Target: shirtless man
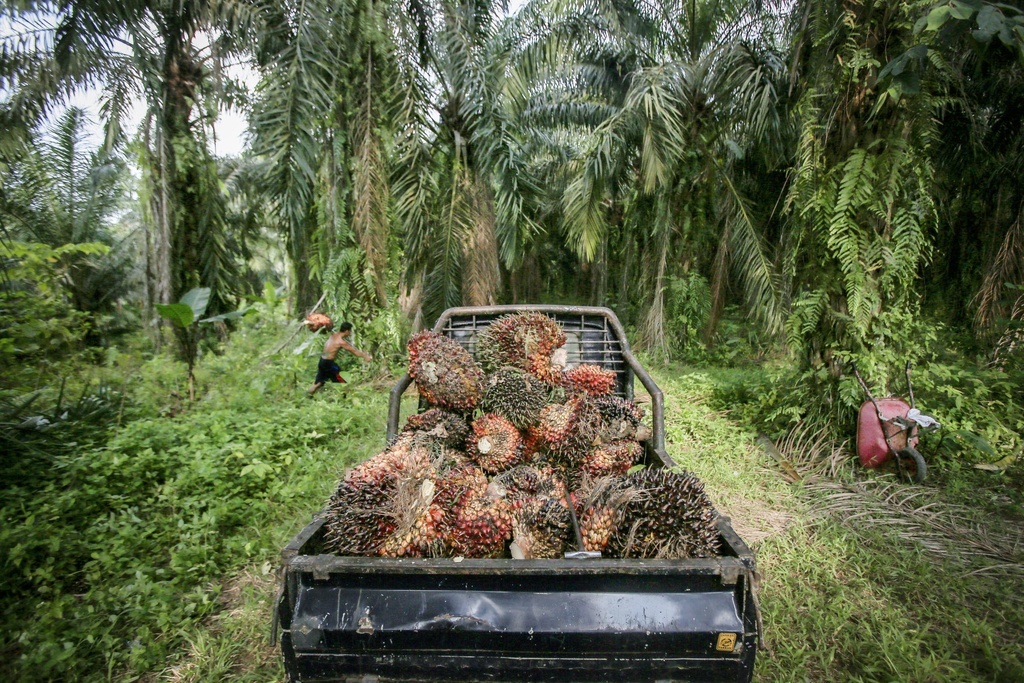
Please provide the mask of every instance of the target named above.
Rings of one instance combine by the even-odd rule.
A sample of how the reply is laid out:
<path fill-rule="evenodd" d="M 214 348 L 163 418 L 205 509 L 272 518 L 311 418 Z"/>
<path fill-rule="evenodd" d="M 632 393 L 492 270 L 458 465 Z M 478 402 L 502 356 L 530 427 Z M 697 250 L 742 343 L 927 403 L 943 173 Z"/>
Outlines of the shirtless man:
<path fill-rule="evenodd" d="M 337 331 L 331 334 L 325 344 L 318 366 L 317 374 L 313 385 L 306 391 L 311 397 L 329 381 L 337 383 L 344 383 L 345 381 L 340 374 L 340 369 L 335 360 L 339 350 L 343 349 L 368 361 L 373 360 L 370 355 L 353 347 L 347 340 L 351 333 L 352 327 L 351 322 L 343 322 Z"/>

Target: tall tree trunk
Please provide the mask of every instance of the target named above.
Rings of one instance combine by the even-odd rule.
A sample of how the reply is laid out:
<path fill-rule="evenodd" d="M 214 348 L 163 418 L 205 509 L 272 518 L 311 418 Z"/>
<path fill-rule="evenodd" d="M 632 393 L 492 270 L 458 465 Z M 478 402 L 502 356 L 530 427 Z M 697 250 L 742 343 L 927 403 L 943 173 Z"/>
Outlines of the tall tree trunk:
<path fill-rule="evenodd" d="M 602 239 L 595 259 L 590 265 L 590 304 L 596 306 L 603 306 L 605 302 L 606 291 L 607 287 L 608 267 L 607 249 L 608 241 L 607 232 Z"/>
<path fill-rule="evenodd" d="M 532 251 L 527 254 L 518 268 L 510 272 L 509 276 L 511 288 L 511 303 L 537 303 L 540 299 L 542 286 L 540 269 L 536 253 Z"/>
<path fill-rule="evenodd" d="M 664 291 L 667 262 L 667 256 L 670 240 L 670 229 L 666 225 L 659 230 L 658 244 L 658 258 L 653 280 L 653 294 L 650 306 L 644 321 L 639 331 L 639 340 L 638 347 L 651 349 L 662 354 L 667 358 L 669 351 L 665 329 Z"/>
<path fill-rule="evenodd" d="M 495 231 L 495 213 L 492 193 L 485 180 L 476 175 L 473 182 L 472 201 L 473 231 L 464 247 L 463 301 L 468 305 L 495 305 L 501 284 L 499 264 Z"/>

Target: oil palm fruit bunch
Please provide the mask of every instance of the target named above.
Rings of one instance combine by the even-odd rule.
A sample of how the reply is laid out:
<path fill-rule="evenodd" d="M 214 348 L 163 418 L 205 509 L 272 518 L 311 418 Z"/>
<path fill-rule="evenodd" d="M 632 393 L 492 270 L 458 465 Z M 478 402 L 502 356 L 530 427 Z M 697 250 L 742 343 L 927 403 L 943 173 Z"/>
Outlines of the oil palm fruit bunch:
<path fill-rule="evenodd" d="M 592 400 L 586 394 L 578 394 L 564 403 L 547 405 L 541 412 L 539 427 L 546 449 L 554 462 L 569 468 L 577 468 L 588 452 L 597 434 L 600 416 Z"/>
<path fill-rule="evenodd" d="M 312 313 L 305 318 L 305 324 L 309 327 L 312 332 L 317 332 L 322 329 L 326 329 L 329 330 L 333 328 L 333 322 L 327 315 L 320 313 Z"/>
<path fill-rule="evenodd" d="M 420 394 L 432 405 L 456 411 L 466 411 L 474 408 L 480 397 L 484 376 L 470 354 L 457 343 L 437 333 L 426 331 L 413 336 L 408 342 L 409 358 L 409 374 L 415 381 Z"/>
<path fill-rule="evenodd" d="M 579 391 L 584 391 L 592 396 L 602 396 L 610 394 L 614 391 L 617 383 L 617 375 L 613 370 L 605 369 L 593 364 L 582 364 L 564 371 L 560 383 L 568 388 Z"/>
<path fill-rule="evenodd" d="M 545 496 L 525 498 L 514 504 L 512 513 L 514 542 L 513 557 L 520 559 L 551 559 L 561 557 L 572 534 L 571 514 L 564 500 Z"/>
<path fill-rule="evenodd" d="M 633 402 L 614 396 L 600 396 L 593 400 L 600 416 L 599 438 L 603 441 L 613 441 L 621 439 L 637 439 L 643 416 L 643 410 Z"/>
<path fill-rule="evenodd" d="M 596 478 L 585 477 L 576 497 L 580 530 L 585 550 L 607 552 L 610 544 L 622 524 L 626 506 L 636 494 L 636 489 L 627 485 L 620 477 L 609 476 Z"/>
<path fill-rule="evenodd" d="M 510 505 L 505 501 L 484 496 L 469 498 L 457 511 L 450 537 L 453 550 L 456 554 L 466 557 L 481 558 L 492 558 L 502 556 L 512 532 L 512 521 Z"/>
<path fill-rule="evenodd" d="M 701 481 L 688 471 L 677 472 L 667 469 L 646 469 L 628 476 L 624 480 L 626 485 L 635 488 L 637 492 L 625 506 L 623 523 L 619 527 L 614 540 L 622 557 L 655 557 L 673 559 L 717 556 L 720 548 L 720 536 L 715 525 L 716 513 Z"/>
<path fill-rule="evenodd" d="M 496 414 L 488 413 L 475 420 L 472 424 L 472 431 L 467 443 L 467 454 L 487 473 L 496 474 L 512 467 L 518 463 L 522 457 L 520 433 L 508 419 Z"/>
<path fill-rule="evenodd" d="M 552 363 L 552 354 L 566 343 L 566 337 L 560 326 L 552 319 L 540 313 L 533 312 L 507 315 L 497 319 L 478 336 L 476 354 L 485 372 L 493 372 L 504 366 L 515 366 L 546 382 L 555 383 L 561 373 L 561 369 Z"/>
<path fill-rule="evenodd" d="M 511 502 L 515 502 L 528 498 L 543 496 L 561 499 L 565 497 L 565 487 L 552 468 L 540 468 L 528 465 L 518 465 L 494 477 L 491 482 L 491 488 Z"/>
<path fill-rule="evenodd" d="M 457 449 L 464 448 L 470 429 L 468 423 L 459 415 L 437 408 L 432 408 L 420 413 L 409 416 L 403 428 L 403 433 L 416 432 L 423 433 L 436 439 L 445 446 Z"/>
<path fill-rule="evenodd" d="M 506 366 L 497 370 L 486 379 L 481 403 L 481 407 L 486 411 L 498 414 L 508 419 L 517 429 L 524 429 L 537 423 L 540 412 L 547 400 L 547 390 L 544 384 L 528 373 L 516 367 Z"/>
<path fill-rule="evenodd" d="M 376 555 L 385 541 L 395 530 L 395 522 L 386 510 L 396 481 L 393 476 L 376 485 L 363 481 L 342 481 L 328 503 L 325 524 L 325 543 L 330 550 L 342 555 Z"/>
<path fill-rule="evenodd" d="M 387 557 L 410 557 L 439 556 L 445 554 L 447 531 L 443 509 L 434 501 L 436 486 L 434 480 L 427 478 L 422 480 L 408 479 L 400 480 L 389 501 L 387 513 L 391 518 L 394 529 L 380 546 L 380 555 Z"/>
<path fill-rule="evenodd" d="M 479 467 L 467 460 L 462 466 L 452 468 L 440 474 L 438 479 L 435 500 L 444 510 L 449 522 L 453 524 L 458 510 L 472 498 L 483 497 L 487 490 L 489 482 L 486 475 Z"/>
<path fill-rule="evenodd" d="M 629 469 L 635 464 L 641 453 L 641 446 L 637 441 L 629 439 L 621 439 L 607 443 L 601 443 L 593 447 L 584 459 L 581 466 L 584 473 L 593 477 L 617 475 L 625 475 Z"/>

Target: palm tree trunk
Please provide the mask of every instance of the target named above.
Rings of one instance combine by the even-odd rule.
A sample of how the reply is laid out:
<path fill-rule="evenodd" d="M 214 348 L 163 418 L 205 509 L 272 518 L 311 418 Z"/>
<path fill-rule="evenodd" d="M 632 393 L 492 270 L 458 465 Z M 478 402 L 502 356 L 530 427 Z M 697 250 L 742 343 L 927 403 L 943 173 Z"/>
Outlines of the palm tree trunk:
<path fill-rule="evenodd" d="M 670 240 L 669 235 L 670 229 L 666 226 L 661 229 L 658 242 L 659 253 L 656 272 L 653 282 L 653 294 L 652 301 L 644 321 L 639 331 L 639 338 L 638 347 L 658 351 L 667 358 L 669 353 L 665 329 L 664 288 L 665 273 L 667 265 L 667 256 Z"/>
<path fill-rule="evenodd" d="M 463 288 L 463 300 L 468 305 L 495 305 L 501 284 L 500 272 L 495 231 L 495 213 L 492 193 L 486 181 L 478 176 L 474 178 L 472 189 L 472 201 L 473 231 L 464 247 L 465 269 Z"/>

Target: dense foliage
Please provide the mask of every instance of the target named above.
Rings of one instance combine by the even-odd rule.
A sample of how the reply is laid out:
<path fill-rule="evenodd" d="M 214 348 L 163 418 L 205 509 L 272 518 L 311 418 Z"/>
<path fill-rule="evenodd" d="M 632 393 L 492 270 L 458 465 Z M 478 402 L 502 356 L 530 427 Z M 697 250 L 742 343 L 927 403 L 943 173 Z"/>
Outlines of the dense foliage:
<path fill-rule="evenodd" d="M 0 409 L 3 459 L 0 492 L 0 551 L 5 559 L 2 586 L 4 598 L 0 670 L 5 679 L 84 679 L 105 672 L 148 669 L 165 661 L 177 625 L 202 618 L 218 608 L 218 576 L 249 559 L 273 557 L 280 541 L 260 533 L 269 521 L 287 513 L 308 521 L 309 501 L 324 498 L 331 483 L 317 473 L 328 470 L 328 480 L 381 444 L 385 406 L 383 395 L 358 389 L 341 404 L 300 400 L 293 391 L 296 373 L 306 375 L 308 358 L 289 353 L 253 374 L 241 371 L 289 330 L 279 317 L 267 311 L 250 319 L 223 355 L 206 357 L 196 372 L 207 393 L 187 412 L 185 376 L 180 364 L 162 355 L 141 361 L 138 353 L 109 353 L 107 362 L 92 371 L 99 383 L 67 389 L 63 397 L 37 396 L 34 401 L 5 394 Z"/>
<path fill-rule="evenodd" d="M 406 339 L 451 305 L 536 302 L 608 305 L 616 311 L 647 360 L 732 367 L 713 388 L 715 406 L 774 437 L 813 424 L 849 441 L 862 393 L 848 370 L 854 361 L 877 392 L 903 393 L 903 364 L 912 362 L 919 403 L 946 427 L 925 440 L 937 480 L 955 488 L 981 465 L 999 474 L 1020 466 L 1024 428 L 1024 10 L 991 0 L 694 1 L 534 0 L 512 10 L 494 0 L 312 0 L 52 1 L 4 3 L 0 23 L 0 491 L 5 605 L 0 670 L 52 677 L 147 666 L 160 659 L 176 624 L 212 613 L 218 576 L 271 546 L 253 530 L 279 513 L 280 501 L 307 498 L 321 485 L 296 466 L 378 436 L 383 406 L 377 393 L 350 407 L 291 404 L 320 342 L 295 323 L 314 308 L 356 324 L 357 343 L 376 357 L 366 376 L 386 375 L 403 360 Z M 239 158 L 214 154 L 217 115 L 228 107 L 247 113 L 250 137 Z M 198 311 L 193 292 L 208 292 L 204 313 L 175 326 L 173 310 Z M 84 95 L 100 103 L 92 115 L 70 105 Z M 133 104 L 146 111 L 138 129 L 127 128 Z M 303 414 L 333 426 L 305 428 Z M 40 616 L 33 627 L 18 620 L 28 610 Z M 61 619 L 82 625 L 68 636 Z"/>

